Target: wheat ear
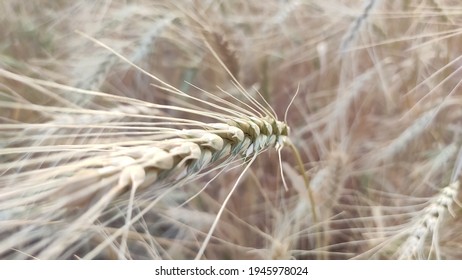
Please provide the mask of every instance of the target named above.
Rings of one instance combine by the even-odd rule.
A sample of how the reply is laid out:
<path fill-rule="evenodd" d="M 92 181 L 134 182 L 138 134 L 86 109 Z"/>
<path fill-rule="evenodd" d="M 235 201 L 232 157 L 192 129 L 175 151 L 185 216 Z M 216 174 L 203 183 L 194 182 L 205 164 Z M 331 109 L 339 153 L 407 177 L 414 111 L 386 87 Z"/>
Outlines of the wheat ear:
<path fill-rule="evenodd" d="M 354 42 L 354 41 L 361 29 L 361 28 L 368 18 L 370 14 L 370 13 L 376 4 L 377 0 L 367 0 L 369 1 L 364 1 L 365 3 L 365 7 L 364 7 L 362 12 L 351 24 L 347 33 L 342 40 L 340 48 L 341 53 L 342 52 L 346 52 L 350 46 L 350 44 Z"/>
<path fill-rule="evenodd" d="M 409 235 L 400 248 L 398 252 L 398 259 L 425 259 L 430 258 L 433 254 L 436 259 L 440 259 L 441 255 L 439 249 L 439 240 L 438 236 L 439 227 L 448 211 L 453 217 L 455 214 L 452 208 L 453 203 L 461 205 L 457 198 L 460 186 L 460 181 L 455 181 L 442 189 L 440 193 L 431 200 L 429 205 L 421 211 L 422 215 L 416 220 L 412 224 Z M 431 246 L 429 251 L 426 251 L 427 240 L 430 236 L 431 242 Z"/>
<path fill-rule="evenodd" d="M 101 216 L 109 211 L 114 203 L 128 192 L 124 226 L 114 232 L 99 246 L 83 257 L 94 257 L 114 240 L 121 239 L 118 251 L 119 258 L 129 258 L 126 246 L 131 226 L 142 218 L 142 214 L 133 215 L 133 207 L 143 197 L 154 197 L 154 203 L 170 189 L 182 186 L 188 181 L 195 179 L 210 168 L 223 168 L 238 157 L 254 158 L 269 147 L 282 148 L 288 141 L 289 128 L 247 94 L 239 84 L 240 90 L 254 106 L 250 106 L 241 101 L 242 107 L 234 105 L 230 110 L 228 101 L 214 97 L 213 103 L 187 95 L 154 76 L 150 75 L 165 90 L 175 95 L 190 99 L 206 107 L 212 107 L 215 111 L 178 106 L 154 104 L 128 98 L 112 96 L 104 93 L 78 89 L 50 82 L 23 77 L 0 69 L 0 75 L 45 92 L 55 100 L 45 105 L 32 103 L 13 97 L 5 101 L 0 101 L 0 107 L 12 110 L 19 109 L 41 115 L 44 121 L 35 123 L 31 120 L 9 120 L 0 127 L 3 147 L 0 154 L 9 160 L 0 164 L 0 189 L 0 214 L 3 226 L 0 230 L 0 255 L 15 258 L 29 256 L 45 259 L 70 257 L 74 249 L 80 247 L 95 234 L 94 226 L 97 222 L 107 224 Z M 92 96 L 95 102 L 99 99 L 98 105 L 91 103 L 79 105 L 63 100 L 58 93 L 53 96 L 52 91 L 69 92 Z M 162 112 L 167 110 L 187 113 L 193 116 L 206 116 L 218 123 L 171 117 Z M 141 71 L 146 72 L 115 52 L 113 53 Z M 198 256 L 200 256 L 207 245 L 206 240 Z M 208 240 L 213 232 L 213 226 L 208 235 Z"/>

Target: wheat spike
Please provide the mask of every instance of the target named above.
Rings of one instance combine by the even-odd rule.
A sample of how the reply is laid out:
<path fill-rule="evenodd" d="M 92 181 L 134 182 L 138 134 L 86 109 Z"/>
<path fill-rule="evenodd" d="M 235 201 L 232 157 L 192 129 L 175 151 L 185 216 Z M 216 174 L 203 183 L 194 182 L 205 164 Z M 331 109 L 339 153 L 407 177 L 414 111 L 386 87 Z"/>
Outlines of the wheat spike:
<path fill-rule="evenodd" d="M 377 0 L 370 0 L 368 1 L 364 1 L 365 3 L 365 7 L 364 7 L 362 12 L 351 24 L 347 33 L 342 40 L 340 48 L 341 53 L 342 52 L 346 52 L 350 46 L 354 41 L 360 31 L 362 26 L 368 18 L 370 13 L 376 4 Z"/>
<path fill-rule="evenodd" d="M 14 225 L 13 221 L 23 220 L 25 227 L 1 227 L 0 236 L 7 236 L 8 232 L 16 231 L 14 238 L 6 238 L 0 241 L 0 255 L 12 256 L 12 249 L 44 259 L 68 257 L 70 245 L 83 240 L 83 235 L 90 234 L 92 226 L 114 201 L 128 192 L 132 193 L 129 202 L 133 204 L 135 199 L 146 194 L 158 196 L 167 188 L 178 187 L 195 178 L 210 167 L 222 168 L 238 157 L 251 158 L 270 147 L 281 148 L 288 140 L 288 126 L 269 115 L 249 115 L 247 110 L 236 111 L 224 108 L 220 103 L 226 105 L 225 101 L 216 100 L 216 108 L 224 113 L 147 103 L 136 100 L 62 86 L 58 84 L 27 78 L 2 70 L 2 76 L 32 86 L 78 92 L 98 98 L 111 105 L 102 109 L 92 107 L 91 103 L 82 105 L 76 104 L 63 105 L 56 94 L 56 104 L 46 105 L 25 103 L 14 99 L 0 102 L 1 107 L 13 110 L 17 108 L 43 115 L 45 121 L 34 123 L 29 121 L 13 120 L 1 126 L 3 148 L 1 153 L 9 161 L 0 163 L 1 179 L 0 210 L 5 224 Z M 198 115 L 203 114 L 220 121 L 216 123 L 169 117 L 162 111 L 167 108 L 171 110 L 184 111 Z M 137 218 L 132 216 L 132 206 L 128 205 L 125 227 L 114 234 L 124 236 L 118 257 L 126 256 L 126 240 L 130 226 Z M 61 229 L 50 237 L 26 236 L 33 228 L 36 233 L 52 231 L 53 226 Z M 178 95 L 190 97 L 164 83 L 162 84 Z M 32 206 L 33 212 L 23 213 L 26 204 Z M 83 212 L 76 216 L 71 213 Z"/>
<path fill-rule="evenodd" d="M 419 218 L 413 222 L 409 229 L 409 236 L 400 247 L 398 254 L 398 259 L 425 259 L 429 258 L 434 254 L 435 258 L 441 259 L 441 254 L 439 248 L 439 227 L 444 219 L 447 211 L 455 218 L 455 214 L 452 208 L 453 203 L 460 204 L 457 200 L 457 196 L 459 191 L 460 185 L 460 181 L 455 181 L 442 189 L 440 193 L 432 199 L 427 207 L 423 209 Z M 431 247 L 429 251 L 425 250 L 429 237 L 431 241 Z"/>
<path fill-rule="evenodd" d="M 425 133 L 434 120 L 441 108 L 435 108 L 429 110 L 425 112 L 420 116 L 410 125 L 398 136 L 379 152 L 377 159 L 385 161 L 392 159 L 398 155 L 412 143 L 416 138 Z"/>

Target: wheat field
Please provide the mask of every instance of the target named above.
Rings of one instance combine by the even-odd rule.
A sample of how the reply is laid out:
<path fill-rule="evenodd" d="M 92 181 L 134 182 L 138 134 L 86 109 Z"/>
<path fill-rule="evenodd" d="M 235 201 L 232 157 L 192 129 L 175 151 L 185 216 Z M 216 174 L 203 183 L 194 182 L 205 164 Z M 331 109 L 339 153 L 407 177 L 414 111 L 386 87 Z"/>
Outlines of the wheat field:
<path fill-rule="evenodd" d="M 296 0 L 246 1 L 241 0 L 121 1 L 25 1 L 3 0 L 0 4 L 0 224 L 0 259 L 462 259 L 462 230 L 460 185 L 462 164 L 462 95 L 460 74 L 462 49 L 462 7 L 458 1 L 434 0 L 378 1 L 328 0 L 324 1 Z"/>

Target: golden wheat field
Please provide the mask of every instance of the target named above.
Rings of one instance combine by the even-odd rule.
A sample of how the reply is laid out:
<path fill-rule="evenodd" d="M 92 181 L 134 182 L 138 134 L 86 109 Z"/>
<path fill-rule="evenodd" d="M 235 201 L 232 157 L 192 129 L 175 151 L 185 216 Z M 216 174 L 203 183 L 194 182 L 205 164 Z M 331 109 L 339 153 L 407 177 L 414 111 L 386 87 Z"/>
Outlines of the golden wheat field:
<path fill-rule="evenodd" d="M 1 0 L 0 9 L 0 259 L 462 259 L 462 221 L 460 185 L 462 164 L 462 7 L 459 1 L 445 0 L 362 1 L 346 0 L 290 0 L 252 1 L 237 0 L 123 1 L 29 1 Z"/>

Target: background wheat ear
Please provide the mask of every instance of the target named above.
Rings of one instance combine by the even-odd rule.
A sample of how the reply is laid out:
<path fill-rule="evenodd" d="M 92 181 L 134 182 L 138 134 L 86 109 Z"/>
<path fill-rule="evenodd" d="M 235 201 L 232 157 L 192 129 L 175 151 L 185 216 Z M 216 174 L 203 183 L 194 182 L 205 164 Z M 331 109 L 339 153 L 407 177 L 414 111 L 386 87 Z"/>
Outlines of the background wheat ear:
<path fill-rule="evenodd" d="M 398 253 L 398 258 L 403 259 L 425 259 L 432 258 L 441 259 L 440 238 L 440 228 L 445 219 L 445 217 L 449 212 L 455 218 L 455 214 L 453 208 L 455 202 L 460 208 L 461 204 L 457 199 L 460 186 L 460 181 L 455 181 L 442 189 L 439 194 L 435 195 L 430 201 L 428 206 L 422 210 L 422 212 L 409 227 L 409 231 L 407 239 L 402 244 Z"/>

